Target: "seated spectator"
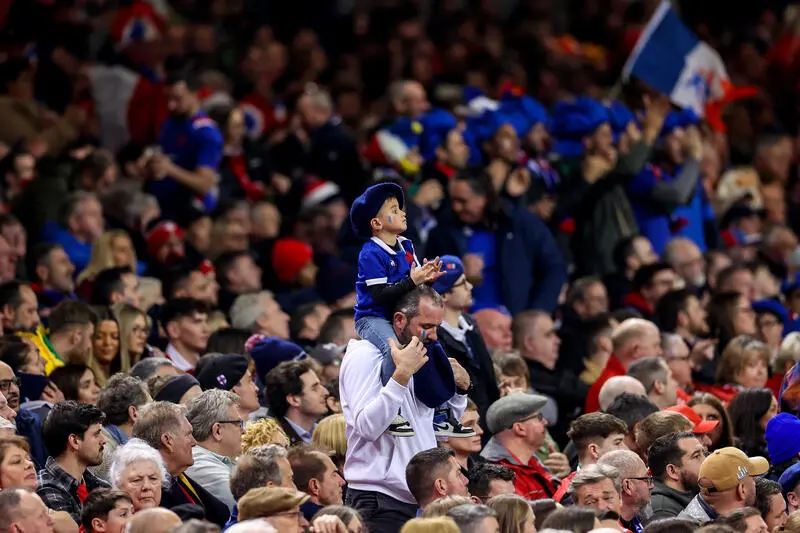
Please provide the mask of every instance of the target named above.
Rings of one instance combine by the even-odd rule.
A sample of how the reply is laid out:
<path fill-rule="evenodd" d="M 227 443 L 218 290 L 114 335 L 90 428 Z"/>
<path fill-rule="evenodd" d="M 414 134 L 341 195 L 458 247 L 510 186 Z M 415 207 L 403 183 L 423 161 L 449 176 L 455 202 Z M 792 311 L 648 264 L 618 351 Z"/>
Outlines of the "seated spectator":
<path fill-rule="evenodd" d="M 68 364 L 54 370 L 50 375 L 50 379 L 58 388 L 63 393 L 66 400 L 73 401 L 89 405 L 96 405 L 100 388 L 98 387 L 96 378 L 94 373 L 90 368 L 83 364 Z"/>
<path fill-rule="evenodd" d="M 626 449 L 625 440 L 628 430 L 624 422 L 612 415 L 604 413 L 590 413 L 578 417 L 570 426 L 568 436 L 575 445 L 577 452 L 580 467 L 585 467 L 591 464 L 595 464 L 604 454 L 614 450 Z M 553 500 L 566 503 L 564 499 L 568 494 L 571 480 L 575 475 L 577 471 L 562 479 L 558 489 L 554 495 Z"/>
<path fill-rule="evenodd" d="M 749 532 L 754 531 L 765 532 L 770 531 L 760 514 L 759 510 L 751 506 L 736 509 L 716 519 L 714 524 L 726 525 L 737 531 L 742 531 Z"/>
<path fill-rule="evenodd" d="M 104 270 L 120 267 L 128 267 L 132 273 L 139 274 L 143 272 L 145 265 L 138 261 L 130 236 L 126 231 L 119 229 L 113 229 L 105 232 L 92 243 L 92 247 L 90 261 L 86 268 L 76 276 L 76 284 L 80 287 L 85 284 L 90 288 L 97 275 Z M 83 295 L 82 291 L 78 291 Z"/>
<path fill-rule="evenodd" d="M 143 359 L 132 366 L 131 371 L 131 376 L 137 378 L 146 383 L 152 376 L 159 375 L 170 375 L 175 376 L 180 373 L 175 367 L 169 359 L 152 357 Z"/>
<path fill-rule="evenodd" d="M 464 427 L 473 429 L 476 435 L 472 437 L 456 438 L 449 438 L 445 440 L 440 440 L 439 445 L 450 449 L 454 451 L 457 461 L 463 469 L 468 470 L 472 455 L 480 452 L 482 448 L 481 442 L 484 431 L 479 424 L 480 418 L 477 407 L 472 400 L 468 400 L 467 408 L 459 421 Z"/>
<path fill-rule="evenodd" d="M 215 260 L 214 265 L 218 282 L 220 286 L 219 297 L 219 309 L 231 315 L 230 311 L 238 296 L 250 293 L 258 293 L 262 292 L 261 270 L 254 261 L 252 256 L 245 251 L 227 252 L 222 254 Z M 245 329 L 250 329 L 234 323 L 231 325 Z M 288 315 L 285 319 L 288 323 Z"/>
<path fill-rule="evenodd" d="M 125 492 L 109 489 L 98 489 L 89 494 L 85 502 L 81 518 L 82 530 L 86 533 L 111 533 L 124 531 L 126 525 L 135 512 L 130 498 Z"/>
<path fill-rule="evenodd" d="M 139 408 L 152 401 L 144 384 L 138 379 L 122 374 L 115 374 L 100 391 L 98 395 L 97 406 L 105 415 L 103 430 L 106 442 L 103 448 L 103 461 L 101 465 L 89 468 L 91 472 L 102 479 L 109 481 L 108 473 L 115 450 L 120 446 L 128 442 Z"/>
<path fill-rule="evenodd" d="M 448 517 L 454 520 L 461 533 L 478 533 L 486 531 L 499 531 L 498 513 L 492 508 L 482 504 L 467 504 L 455 507 L 447 513 Z"/>
<path fill-rule="evenodd" d="M 648 449 L 648 465 L 655 481 L 651 494 L 652 520 L 677 517 L 689 504 L 699 490 L 698 480 L 700 467 L 707 454 L 703 445 L 693 433 L 679 432 L 664 435 L 656 439 Z"/>
<path fill-rule="evenodd" d="M 612 511 L 619 513 L 621 506 L 621 483 L 620 473 L 613 467 L 601 464 L 594 464 L 582 469 L 573 477 L 569 491 L 575 506 L 589 508 L 598 511 Z"/>
<path fill-rule="evenodd" d="M 230 476 L 230 487 L 231 493 L 237 504 L 233 507 L 230 519 L 226 527 L 238 520 L 238 502 L 249 490 L 261 487 L 283 487 L 289 489 L 296 489 L 293 479 L 293 472 L 287 456 L 287 452 L 284 447 L 272 444 L 260 446 L 245 452 L 239 459 Z"/>
<path fill-rule="evenodd" d="M 26 439 L 18 436 L 0 437 L 0 491 L 19 488 L 35 491 L 38 487 L 35 467 L 30 455 L 30 447 Z"/>
<path fill-rule="evenodd" d="M 105 438 L 102 433 L 103 413 L 94 406 L 69 401 L 55 405 L 46 418 L 42 430 L 44 442 L 51 455 L 48 459 L 45 468 L 39 472 L 40 483 L 37 492 L 49 508 L 58 511 L 67 511 L 76 523 L 80 522 L 83 504 L 88 494 L 96 488 L 108 488 L 108 484 L 87 470 L 91 466 L 97 466 L 102 463 Z"/>
<path fill-rule="evenodd" d="M 588 322 L 585 327 L 586 333 L 587 350 L 583 362 L 584 370 L 580 373 L 579 378 L 582 382 L 589 386 L 594 383 L 602 373 L 613 351 L 613 346 L 611 340 L 612 327 L 610 315 L 603 315 Z"/>
<path fill-rule="evenodd" d="M 93 241 L 104 233 L 104 223 L 102 207 L 95 194 L 82 191 L 75 191 L 67 196 L 63 201 L 59 209 L 57 226 L 54 222 L 48 223 L 45 227 L 44 241 L 61 245 L 72 263 L 79 272 L 84 270 L 89 264 Z"/>
<path fill-rule="evenodd" d="M 364 531 L 363 520 L 359 512 L 352 508 L 341 505 L 329 505 L 322 509 L 315 515 L 311 521 L 313 522 L 317 517 L 331 515 L 339 518 L 343 523 L 347 529 L 348 533 L 360 533 Z"/>
<path fill-rule="evenodd" d="M 38 469 L 43 468 L 48 456 L 48 452 L 43 441 L 41 428 L 42 424 L 38 416 L 28 409 L 20 409 L 20 397 L 19 380 L 8 364 L 0 361 L 0 402 L 2 409 L 0 416 L 12 427 L 16 426 L 14 433 L 27 439 L 31 447 L 31 455 Z"/>
<path fill-rule="evenodd" d="M 169 340 L 165 353 L 168 359 L 180 370 L 184 372 L 193 373 L 197 361 L 205 351 L 210 333 L 208 327 L 208 308 L 204 302 L 188 298 L 177 298 L 168 302 L 162 309 L 161 322 Z"/>
<path fill-rule="evenodd" d="M 766 441 L 771 467 L 769 477 L 773 479 L 780 478 L 784 471 L 800 461 L 800 419 L 788 413 L 779 413 L 767 422 L 764 437 Z"/>
<path fill-rule="evenodd" d="M 684 402 L 688 401 L 690 397 L 687 391 L 693 391 L 691 353 L 689 347 L 684 339 L 676 334 L 668 333 L 662 333 L 662 346 L 663 358 L 672 373 L 677 385 L 677 394 L 679 402 Z"/>
<path fill-rule="evenodd" d="M 162 494 L 161 506 L 169 508 L 188 503 L 203 506 L 205 518 L 221 527 L 226 523 L 230 514 L 229 508 L 198 483 L 185 474 L 186 469 L 193 464 L 192 448 L 196 443 L 192 433 L 192 427 L 189 423 L 182 408 L 169 402 L 157 401 L 141 410 L 134 425 L 132 435 L 143 440 L 161 454 L 169 474 L 170 484 L 169 489 Z"/>
<path fill-rule="evenodd" d="M 787 503 L 782 493 L 781 485 L 778 482 L 764 478 L 756 478 L 756 501 L 755 506 L 759 511 L 767 527 L 767 531 L 780 531 L 780 528 L 785 524 L 788 517 L 786 510 Z"/>
<path fill-rule="evenodd" d="M 613 403 L 615 399 L 623 394 L 628 394 L 646 397 L 647 393 L 645 388 L 641 381 L 630 376 L 614 376 L 607 381 L 600 390 L 598 397 L 600 409 L 604 411 Z"/>
<path fill-rule="evenodd" d="M 456 462 L 454 451 L 444 448 L 435 448 L 419 452 L 410 460 L 406 469 L 406 478 L 408 486 L 420 509 L 424 511 L 427 506 L 438 499 L 450 495 L 469 496 L 467 485 L 468 481 L 462 472 L 461 466 Z"/>
<path fill-rule="evenodd" d="M 636 442 L 636 428 L 639 423 L 650 415 L 658 411 L 657 407 L 648 399 L 644 396 L 623 393 L 613 401 L 605 411 L 607 413 L 617 417 L 623 421 L 629 429 L 625 439 L 625 444 L 628 449 L 640 453 Z"/>
<path fill-rule="evenodd" d="M 186 469 L 186 474 L 220 501 L 232 509 L 235 502 L 231 494 L 228 481 L 234 465 L 234 461 L 242 452 L 242 438 L 246 416 L 240 409 L 238 396 L 230 391 L 211 389 L 192 399 L 186 404 L 188 420 L 192 428 L 192 433 L 196 444 L 192 450 L 193 464 Z"/>
<path fill-rule="evenodd" d="M 601 528 L 602 526 L 596 514 L 590 510 L 577 507 L 569 507 L 557 510 L 549 515 L 542 525 L 542 528 L 569 531 L 576 533 L 587 533 L 592 530 Z"/>
<path fill-rule="evenodd" d="M 485 345 L 490 352 L 497 349 L 508 350 L 512 348 L 511 317 L 506 310 L 488 309 L 483 309 L 472 314 L 482 335 Z"/>
<path fill-rule="evenodd" d="M 779 482 L 787 503 L 787 509 L 790 515 L 791 515 L 800 508 L 800 463 L 798 463 L 788 468 L 780 477 Z"/>
<path fill-rule="evenodd" d="M 345 483 L 336 466 L 328 455 L 302 445 L 293 447 L 288 456 L 294 477 L 294 482 L 298 489 L 309 495 L 309 500 L 300 507 L 306 519 L 310 521 L 317 512 L 327 505 L 339 505 L 343 504 L 342 495 L 342 489 Z"/>
<path fill-rule="evenodd" d="M 659 357 L 648 357 L 634 362 L 627 368 L 627 375 L 631 376 L 639 380 L 644 386 L 648 397 L 660 410 L 677 404 L 677 383 L 674 378 L 671 370 L 664 360 Z"/>
<path fill-rule="evenodd" d="M 208 364 L 204 366 L 197 376 L 198 381 L 204 390 L 219 389 L 230 391 L 238 397 L 238 406 L 246 420 L 251 413 L 258 410 L 260 406 L 258 399 L 258 390 L 249 367 L 249 361 L 245 356 L 238 353 L 227 353 L 216 357 Z"/>
<path fill-rule="evenodd" d="M 599 392 L 607 380 L 614 376 L 623 376 L 632 362 L 647 357 L 658 357 L 661 353 L 660 331 L 652 322 L 640 319 L 628 319 L 621 323 L 612 333 L 613 353 L 603 373 L 591 387 L 586 398 L 585 412 L 593 412 L 599 410 Z"/>
<path fill-rule="evenodd" d="M 293 361 L 282 363 L 269 372 L 264 382 L 266 390 L 266 397 L 270 406 L 270 413 L 278 420 L 293 445 L 299 442 L 312 443 L 313 431 L 317 423 L 327 412 L 327 392 L 321 383 L 317 375 L 313 370 L 309 361 Z"/>
<path fill-rule="evenodd" d="M 0 308 L 2 312 L 0 319 L 4 331 L 34 333 L 37 329 L 41 322 L 38 312 L 38 303 L 36 294 L 30 286 L 14 279 L 0 284 Z"/>
<path fill-rule="evenodd" d="M 717 427 L 708 433 L 711 443 L 709 447 L 709 451 L 713 451 L 720 448 L 727 447 L 732 447 L 734 443 L 732 428 L 727 411 L 721 401 L 714 395 L 707 393 L 697 395 L 690 399 L 687 405 L 700 416 L 703 421 L 719 421 Z"/>
<path fill-rule="evenodd" d="M 469 497 L 456 495 L 450 495 L 436 500 L 426 507 L 426 509 L 420 515 L 421 518 L 431 518 L 447 516 L 447 513 L 452 509 L 459 506 L 472 504 L 473 502 Z"/>
<path fill-rule="evenodd" d="M 40 244 L 33 247 L 26 258 L 28 279 L 32 281 L 32 288 L 37 295 L 40 315 L 44 317 L 49 316 L 51 310 L 59 303 L 64 300 L 71 300 L 77 298 L 74 292 L 75 287 L 73 279 L 75 267 L 62 246 L 57 244 Z"/>
<path fill-rule="evenodd" d="M 189 400 L 201 394 L 202 390 L 198 381 L 190 374 L 175 375 L 156 375 L 150 378 L 147 383 L 150 394 L 155 401 L 164 401 L 182 405 L 187 404 Z"/>
<path fill-rule="evenodd" d="M 546 398 L 534 395 L 519 394 L 505 397 L 492 404 L 487 414 L 487 426 L 494 435 L 487 444 L 481 454 L 484 459 L 504 466 L 515 472 L 515 487 L 518 494 L 530 500 L 554 496 L 555 490 L 552 476 L 534 455 L 534 451 L 544 443 L 546 426 L 540 410 L 546 403 Z"/>
<path fill-rule="evenodd" d="M 330 313 L 330 309 L 322 302 L 312 302 L 302 305 L 297 308 L 292 315 L 289 322 L 290 338 L 303 347 L 308 350 L 315 345 L 321 328 Z"/>
<path fill-rule="evenodd" d="M 154 507 L 158 507 L 161 502 L 162 486 L 166 486 L 169 481 L 165 465 L 162 457 L 157 451 L 140 439 L 134 439 L 117 448 L 112 458 L 108 474 L 110 483 L 114 489 L 118 489 L 126 493 L 130 498 L 135 512 Z"/>
<path fill-rule="evenodd" d="M 735 338 L 727 345 L 723 351 L 717 367 L 717 383 L 724 385 L 731 385 L 740 389 L 745 388 L 762 388 L 766 385 L 768 374 L 770 356 L 768 347 L 763 343 L 751 337 L 743 335 Z"/>
<path fill-rule="evenodd" d="M 251 292 L 241 294 L 234 299 L 229 312 L 232 327 L 244 329 L 253 333 L 288 340 L 290 335 L 289 326 L 290 317 L 283 311 L 271 293 L 267 291 Z"/>
<path fill-rule="evenodd" d="M 19 531 L 23 532 L 30 531 L 44 533 L 54 533 L 54 518 L 50 510 L 36 493 L 23 489 L 0 490 L 0 512 L 8 525 L 8 531 Z"/>
<path fill-rule="evenodd" d="M 736 439 L 737 447 L 750 456 L 768 456 L 767 444 L 765 440 L 765 430 L 768 423 L 778 412 L 778 402 L 770 389 L 762 388 L 744 389 L 734 397 L 727 409 Z"/>
<path fill-rule="evenodd" d="M 490 463 L 481 463 L 474 464 L 468 472 L 468 490 L 472 498 L 478 503 L 486 503 L 496 496 L 503 494 L 515 494 L 514 480 L 515 476 L 514 472 L 508 468 Z"/>
<path fill-rule="evenodd" d="M 94 331 L 92 337 L 91 357 L 87 362 L 94 373 L 99 387 L 104 386 L 109 377 L 118 372 L 128 372 L 130 368 L 130 360 L 122 361 L 120 353 L 120 335 L 119 325 L 116 318 L 107 307 L 99 307 Z M 125 370 L 121 369 L 124 364 Z"/>
<path fill-rule="evenodd" d="M 181 264 L 170 269 L 164 279 L 164 297 L 169 300 L 175 298 L 190 298 L 200 300 L 213 307 L 218 304 L 219 285 L 216 280 L 214 266 L 208 259 L 194 260 L 186 258 Z"/>
<path fill-rule="evenodd" d="M 344 308 L 332 311 L 328 318 L 323 325 L 317 339 L 317 344 L 323 345 L 331 343 L 341 348 L 345 347 L 350 340 L 358 339 L 355 329 L 354 311 L 351 309 Z"/>
<path fill-rule="evenodd" d="M 631 307 L 640 313 L 646 320 L 655 320 L 656 306 L 663 296 L 673 289 L 676 275 L 671 266 L 666 263 L 659 262 L 642 266 L 634 275 L 632 282 L 632 290 L 624 299 L 624 303 L 627 307 Z"/>
<path fill-rule="evenodd" d="M 97 321 L 97 316 L 89 306 L 82 302 L 66 300 L 52 309 L 49 318 L 49 332 L 47 336 L 37 333 L 32 335 L 28 334 L 22 334 L 33 340 L 39 349 L 39 353 L 45 359 L 47 375 L 51 374 L 54 369 L 67 363 L 87 363 L 91 351 L 94 328 Z"/>
<path fill-rule="evenodd" d="M 446 517 L 428 518 L 415 518 L 408 521 L 401 528 L 400 533 L 460 533 L 459 528 L 451 518 Z"/>
<path fill-rule="evenodd" d="M 652 414 L 647 417 L 638 424 L 635 430 L 636 445 L 638 450 L 642 452 L 649 449 L 650 445 L 657 439 L 662 436 L 674 433 L 687 432 L 693 430 L 693 424 L 687 417 L 677 412 L 665 411 L 660 411 Z M 642 460 L 647 460 L 645 455 Z"/>
<path fill-rule="evenodd" d="M 530 531 L 534 528 L 540 530 L 535 524 L 538 520 L 532 508 L 534 504 L 530 503 L 521 496 L 514 494 L 498 494 L 485 503 L 497 513 L 497 517 L 501 533 L 518 531 L 521 532 Z"/>
<path fill-rule="evenodd" d="M 637 531 L 642 529 L 643 512 L 650 503 L 650 491 L 653 485 L 653 479 L 642 459 L 635 453 L 629 450 L 617 450 L 608 453 L 599 459 L 598 463 L 617 468 L 621 478 L 621 492 L 620 521 L 624 527 L 632 531 Z"/>
<path fill-rule="evenodd" d="M 238 500 L 239 514 L 239 520 L 242 521 L 259 518 L 264 520 L 274 527 L 278 531 L 296 531 L 298 526 L 304 528 L 310 525 L 300 510 L 300 506 L 309 500 L 309 496 L 292 488 L 274 487 L 261 487 L 250 490 Z"/>
<path fill-rule="evenodd" d="M 176 530 L 182 523 L 181 518 L 174 512 L 167 509 L 159 508 L 148 509 L 135 513 L 133 518 L 130 519 L 125 531 L 128 533 L 170 533 Z"/>
<path fill-rule="evenodd" d="M 347 448 L 346 427 L 345 419 L 343 414 L 339 413 L 324 417 L 317 425 L 313 433 L 312 440 L 313 445 L 322 449 L 330 452 L 330 456 L 339 471 L 343 471 Z"/>
<path fill-rule="evenodd" d="M 741 451 L 735 448 L 723 448 L 715 451 L 704 459 L 699 471 L 699 480 L 700 492 L 680 514 L 679 517 L 693 520 L 699 524 L 715 519 L 743 506 L 751 506 L 755 504 L 756 496 L 754 476 L 760 476 L 768 471 L 769 463 L 762 457 L 749 458 Z"/>
<path fill-rule="evenodd" d="M 252 449 L 260 446 L 272 444 L 282 446 L 286 448 L 290 445 L 289 439 L 279 422 L 272 418 L 268 417 L 251 422 L 246 425 L 245 432 L 242 438 L 243 452 L 246 452 Z"/>

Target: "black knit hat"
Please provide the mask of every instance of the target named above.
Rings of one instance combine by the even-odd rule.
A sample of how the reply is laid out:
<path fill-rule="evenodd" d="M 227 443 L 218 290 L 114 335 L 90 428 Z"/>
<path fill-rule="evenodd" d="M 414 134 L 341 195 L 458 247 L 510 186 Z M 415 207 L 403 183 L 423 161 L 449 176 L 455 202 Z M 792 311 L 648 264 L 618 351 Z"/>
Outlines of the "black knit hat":
<path fill-rule="evenodd" d="M 215 389 L 230 390 L 239 383 L 247 371 L 249 362 L 245 356 L 240 354 L 224 354 L 216 357 L 203 367 L 197 378 L 203 390 Z"/>

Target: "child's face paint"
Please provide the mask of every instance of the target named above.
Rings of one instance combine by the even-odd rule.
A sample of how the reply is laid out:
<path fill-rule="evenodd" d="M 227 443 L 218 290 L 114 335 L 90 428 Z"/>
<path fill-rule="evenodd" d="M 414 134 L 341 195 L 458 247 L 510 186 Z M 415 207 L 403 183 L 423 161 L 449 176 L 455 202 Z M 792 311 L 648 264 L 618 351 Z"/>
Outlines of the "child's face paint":
<path fill-rule="evenodd" d="M 388 218 L 388 222 L 391 223 L 392 223 L 393 219 L 394 218 L 390 215 L 386 218 Z"/>

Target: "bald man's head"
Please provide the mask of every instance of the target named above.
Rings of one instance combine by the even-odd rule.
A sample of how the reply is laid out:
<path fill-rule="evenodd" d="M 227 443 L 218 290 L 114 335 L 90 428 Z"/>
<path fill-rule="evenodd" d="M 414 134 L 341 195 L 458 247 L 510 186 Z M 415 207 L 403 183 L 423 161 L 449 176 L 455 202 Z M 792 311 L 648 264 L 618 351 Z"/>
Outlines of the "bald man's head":
<path fill-rule="evenodd" d="M 473 314 L 487 346 L 490 350 L 499 349 L 508 350 L 512 348 L 512 337 L 511 326 L 512 320 L 510 316 L 495 309 L 483 309 Z"/>
<path fill-rule="evenodd" d="M 628 393 L 646 397 L 647 395 L 644 385 L 638 380 L 630 376 L 614 376 L 604 383 L 599 393 L 599 405 L 601 411 L 605 411 L 612 402 L 618 397 L 624 393 Z"/>
<path fill-rule="evenodd" d="M 176 528 L 181 525 L 181 518 L 175 513 L 167 509 L 157 507 L 155 508 L 145 509 L 136 513 L 128 523 L 125 533 L 170 533 Z"/>
<path fill-rule="evenodd" d="M 624 367 L 637 360 L 647 357 L 658 357 L 662 354 L 661 346 L 660 331 L 653 322 L 638 318 L 631 318 L 624 321 L 612 331 L 612 343 L 615 356 Z"/>

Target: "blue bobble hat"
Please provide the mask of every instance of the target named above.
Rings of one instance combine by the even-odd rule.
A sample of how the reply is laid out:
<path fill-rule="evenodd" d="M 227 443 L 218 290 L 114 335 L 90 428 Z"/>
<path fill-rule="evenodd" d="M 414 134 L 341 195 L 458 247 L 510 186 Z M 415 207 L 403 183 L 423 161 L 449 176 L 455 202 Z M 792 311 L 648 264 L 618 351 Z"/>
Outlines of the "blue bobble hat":
<path fill-rule="evenodd" d="M 554 106 L 552 114 L 552 134 L 557 140 L 554 151 L 564 157 L 579 157 L 583 152 L 583 138 L 590 135 L 603 124 L 609 122 L 608 110 L 597 101 L 586 97 L 579 97 L 569 101 L 561 101 Z"/>
<path fill-rule="evenodd" d="M 636 115 L 632 111 L 619 101 L 615 101 L 606 109 L 608 110 L 609 122 L 613 132 L 615 142 L 617 142 L 622 133 L 624 133 L 628 126 L 631 122 L 638 123 Z"/>
<path fill-rule="evenodd" d="M 442 271 L 445 274 L 435 281 L 432 287 L 438 294 L 443 294 L 451 290 L 460 277 L 464 274 L 464 267 L 462 262 L 459 257 L 451 255 L 440 256 L 442 264 Z"/>
<path fill-rule="evenodd" d="M 400 209 L 404 209 L 404 193 L 402 188 L 397 184 L 390 182 L 383 182 L 367 188 L 353 203 L 350 212 L 350 219 L 351 225 L 355 233 L 360 237 L 369 239 L 372 235 L 370 222 L 378 213 L 386 200 L 392 197 L 397 198 Z"/>

